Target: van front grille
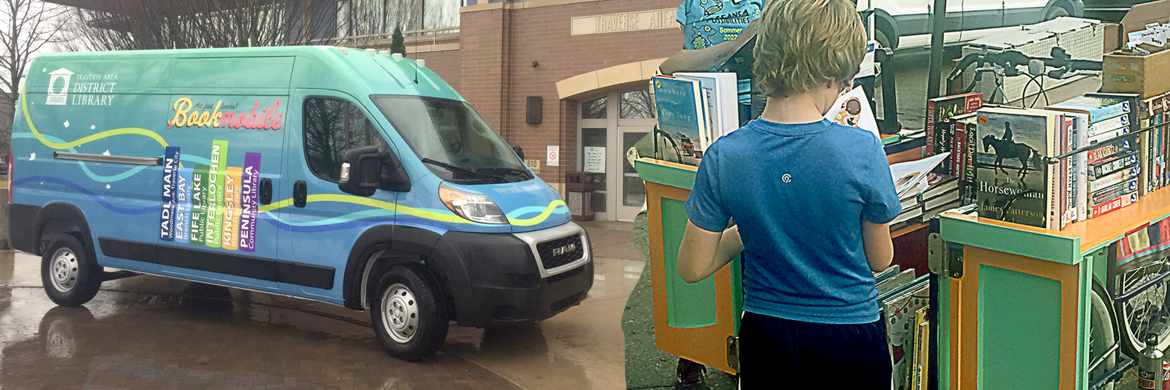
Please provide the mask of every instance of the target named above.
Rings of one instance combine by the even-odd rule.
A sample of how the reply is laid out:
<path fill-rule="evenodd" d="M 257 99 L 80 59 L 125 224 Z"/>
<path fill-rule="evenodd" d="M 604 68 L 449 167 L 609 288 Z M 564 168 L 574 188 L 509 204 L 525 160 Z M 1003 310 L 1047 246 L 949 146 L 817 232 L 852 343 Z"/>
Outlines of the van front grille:
<path fill-rule="evenodd" d="M 584 256 L 584 250 L 581 235 L 577 234 L 563 238 L 537 244 L 537 249 L 543 266 L 545 270 L 551 270 L 565 265 L 580 259 Z"/>

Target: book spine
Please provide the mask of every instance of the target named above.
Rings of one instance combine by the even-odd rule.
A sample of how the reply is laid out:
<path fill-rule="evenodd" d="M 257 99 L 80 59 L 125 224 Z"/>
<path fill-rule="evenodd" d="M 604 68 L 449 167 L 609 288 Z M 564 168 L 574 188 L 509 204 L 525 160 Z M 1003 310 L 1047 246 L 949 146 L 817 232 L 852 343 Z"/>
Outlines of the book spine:
<path fill-rule="evenodd" d="M 1060 159 L 1056 167 L 1059 183 L 1056 196 L 1059 202 L 1059 206 L 1058 210 L 1060 229 L 1063 230 L 1069 222 L 1068 215 L 1068 206 L 1070 203 L 1070 196 L 1076 195 L 1069 191 L 1070 180 L 1068 174 L 1069 164 L 1070 158 Z M 1069 140 L 1071 135 L 1071 117 L 1062 115 L 1060 118 L 1057 147 L 1057 154 L 1062 154 L 1067 151 L 1070 144 Z"/>
<path fill-rule="evenodd" d="M 1093 136 L 1115 129 L 1122 127 L 1126 127 L 1130 125 L 1128 116 L 1124 115 L 1120 115 L 1100 122 L 1094 123 L 1090 126 L 1090 135 Z"/>
<path fill-rule="evenodd" d="M 963 167 L 965 164 L 965 155 L 967 151 L 967 133 L 963 122 L 954 122 L 954 146 L 952 150 L 952 156 L 949 157 L 952 175 L 958 177 L 962 177 Z"/>
<path fill-rule="evenodd" d="M 1090 218 L 1097 218 L 1106 215 L 1126 206 L 1137 202 L 1138 194 L 1131 194 L 1129 195 L 1116 198 L 1106 203 L 1094 206 L 1090 212 Z"/>
<path fill-rule="evenodd" d="M 1067 194 L 1066 201 L 1064 206 L 1066 223 L 1072 223 L 1076 221 L 1077 210 L 1076 206 L 1078 197 L 1083 196 L 1077 192 L 1076 157 L 1070 156 L 1062 160 L 1065 166 L 1063 174 L 1066 182 L 1064 187 Z M 1072 116 L 1070 115 L 1066 117 L 1066 143 L 1063 152 L 1067 152 L 1075 149 L 1076 145 L 1076 133 L 1075 122 Z"/>
<path fill-rule="evenodd" d="M 1067 195 L 1062 193 L 1063 183 L 1061 168 L 1061 161 L 1054 164 L 1042 164 L 1037 168 L 1047 170 L 1048 183 L 1045 190 L 1048 201 L 1048 220 L 1045 228 L 1052 230 L 1062 230 L 1063 203 L 1062 199 Z M 1057 115 L 1055 123 L 1049 124 L 1046 140 L 1047 146 L 1046 150 L 1049 155 L 1059 155 L 1064 142 L 1065 121 L 1063 115 Z"/>
<path fill-rule="evenodd" d="M 1139 184 L 1139 196 L 1146 196 L 1150 190 L 1149 190 L 1151 167 L 1150 158 L 1150 146 L 1152 143 L 1149 138 L 1150 132 L 1140 133 L 1140 138 L 1139 142 L 1141 146 L 1139 160 L 1141 165 L 1139 167 L 1141 170 L 1141 180 Z"/>
<path fill-rule="evenodd" d="M 1100 133 L 1096 135 L 1090 136 L 1088 141 L 1090 145 L 1109 141 L 1121 136 L 1129 133 L 1129 127 L 1121 127 L 1108 131 Z"/>
<path fill-rule="evenodd" d="M 1139 176 L 1141 171 L 1138 165 L 1139 153 L 1135 152 L 1130 152 L 1126 154 L 1117 156 L 1111 160 L 1094 165 L 1092 165 L 1090 172 L 1090 179 L 1093 180 L 1103 177 L 1127 167 L 1136 166 L 1139 170 Z"/>
<path fill-rule="evenodd" d="M 1109 201 L 1120 196 L 1127 195 L 1136 191 L 1137 191 L 1139 186 L 1137 180 L 1132 180 L 1115 185 L 1093 194 L 1092 204 L 1098 205 Z"/>
<path fill-rule="evenodd" d="M 926 136 L 924 158 L 935 155 L 936 131 L 936 110 L 937 102 L 933 100 L 928 100 L 927 104 L 925 130 L 926 128 Z"/>
<path fill-rule="evenodd" d="M 1138 169 L 1134 168 L 1129 168 L 1105 176 L 1096 180 L 1091 181 L 1088 192 L 1096 192 L 1101 190 L 1118 184 L 1124 181 L 1136 179 L 1138 176 Z"/>
<path fill-rule="evenodd" d="M 960 184 L 966 194 L 961 199 L 962 204 L 969 204 L 975 202 L 976 176 L 975 162 L 976 150 L 975 142 L 969 142 L 966 144 L 968 149 L 965 158 L 965 169 Z M 973 122 L 966 125 L 966 130 L 972 137 L 972 141 L 974 140 L 977 133 L 977 124 Z"/>
<path fill-rule="evenodd" d="M 1090 122 L 1096 123 L 1120 115 L 1127 114 L 1131 111 L 1128 102 L 1123 102 L 1109 106 L 1096 109 L 1090 110 Z"/>
<path fill-rule="evenodd" d="M 1136 146 L 1135 137 L 1132 136 L 1104 143 L 1085 153 L 1088 164 L 1095 164 L 1110 159 L 1120 153 L 1133 150 Z"/>

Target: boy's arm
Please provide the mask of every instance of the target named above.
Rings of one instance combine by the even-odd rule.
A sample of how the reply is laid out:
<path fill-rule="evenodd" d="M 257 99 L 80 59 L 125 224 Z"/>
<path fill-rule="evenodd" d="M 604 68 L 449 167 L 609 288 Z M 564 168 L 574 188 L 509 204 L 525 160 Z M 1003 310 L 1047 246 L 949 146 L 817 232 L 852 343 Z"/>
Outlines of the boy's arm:
<path fill-rule="evenodd" d="M 754 37 L 758 26 L 757 22 L 753 20 L 735 40 L 723 42 L 704 49 L 690 50 L 681 50 L 661 64 L 659 69 L 663 74 L 668 75 L 678 72 L 705 72 L 728 60 Z"/>
<path fill-rule="evenodd" d="M 713 274 L 727 264 L 742 251 L 742 241 L 736 225 L 721 232 L 714 232 L 705 230 L 695 225 L 688 220 L 683 239 L 679 248 L 678 261 L 678 271 L 683 280 L 689 283 L 696 283 Z"/>
<path fill-rule="evenodd" d="M 886 269 L 891 265 L 894 251 L 889 229 L 889 224 L 876 224 L 863 219 L 862 224 L 864 249 L 868 264 L 875 273 Z"/>

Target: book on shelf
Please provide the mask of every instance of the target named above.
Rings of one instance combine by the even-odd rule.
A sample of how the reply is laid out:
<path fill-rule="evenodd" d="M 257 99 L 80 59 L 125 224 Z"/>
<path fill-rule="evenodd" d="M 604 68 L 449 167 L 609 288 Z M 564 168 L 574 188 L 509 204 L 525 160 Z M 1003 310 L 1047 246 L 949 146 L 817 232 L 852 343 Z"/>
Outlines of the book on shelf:
<path fill-rule="evenodd" d="M 1050 105 L 1046 108 L 1051 110 L 1081 112 L 1088 114 L 1091 123 L 1097 123 L 1117 116 L 1130 114 L 1131 108 L 1127 100 L 1103 96 L 1084 95 L 1070 99 L 1066 101 Z"/>
<path fill-rule="evenodd" d="M 929 381 L 930 355 L 930 331 L 929 308 L 919 309 L 919 313 L 916 317 L 917 329 L 915 368 L 912 390 L 927 390 Z"/>
<path fill-rule="evenodd" d="M 938 130 L 936 125 L 954 116 L 974 112 L 983 106 L 983 93 L 966 93 L 957 95 L 929 99 L 927 103 L 925 130 L 927 137 L 924 156 L 928 157 L 946 151 L 944 145 L 950 145 L 950 143 L 938 138 Z"/>
<path fill-rule="evenodd" d="M 869 104 L 869 99 L 862 88 L 854 88 L 849 92 L 839 97 L 835 102 L 831 109 L 826 113 L 825 118 L 831 122 L 845 126 L 858 128 L 872 133 L 880 139 L 882 138 L 878 128 L 875 115 L 873 113 Z M 883 145 L 886 144 L 883 140 Z"/>
<path fill-rule="evenodd" d="M 875 286 L 878 291 L 879 295 L 884 294 L 899 288 L 912 281 L 915 279 L 915 270 L 912 268 L 904 270 L 901 270 L 894 275 L 885 278 L 879 282 L 877 282 Z"/>
<path fill-rule="evenodd" d="M 728 72 L 679 72 L 672 75 L 676 77 L 698 80 L 704 93 L 708 114 L 709 131 L 702 136 L 704 149 L 720 137 L 736 130 L 740 127 L 738 92 L 738 83 L 736 74 Z"/>
<path fill-rule="evenodd" d="M 894 365 L 893 374 L 894 389 L 905 389 L 911 378 L 911 362 L 914 351 L 913 346 L 914 335 L 917 329 L 915 318 L 918 311 L 928 306 L 929 302 L 929 288 L 928 275 L 924 275 L 889 291 L 879 295 L 881 317 L 885 324 L 888 345 Z"/>
<path fill-rule="evenodd" d="M 875 279 L 875 283 L 880 282 L 901 272 L 900 265 L 896 264 L 893 264 L 884 270 L 880 272 L 875 272 L 874 275 Z"/>
<path fill-rule="evenodd" d="M 1056 184 L 1056 164 L 1047 164 L 1043 159 L 1057 150 L 1057 141 L 1064 123 L 1063 115 L 1059 112 L 1005 108 L 985 108 L 978 111 L 978 141 L 976 163 L 976 199 L 978 216 L 1055 230 L 1060 230 L 1059 197 L 1064 195 Z"/>
<path fill-rule="evenodd" d="M 1144 196 L 1155 189 L 1153 171 L 1154 161 L 1156 154 L 1153 149 L 1156 138 L 1152 132 L 1147 131 L 1137 135 L 1136 141 L 1139 145 L 1139 154 L 1138 158 L 1141 169 L 1141 177 L 1139 181 L 1139 195 Z M 1086 97 L 1120 102 L 1130 108 L 1126 114 L 1129 124 L 1140 124 L 1142 102 L 1141 95 L 1137 94 L 1115 93 L 1090 93 L 1083 95 Z M 1130 127 L 1134 130 L 1140 130 L 1140 128 L 1134 128 Z M 1114 132 L 1115 137 L 1121 135 Z"/>
<path fill-rule="evenodd" d="M 672 140 L 679 153 L 689 162 L 700 158 L 706 146 L 702 144 L 703 134 L 707 134 L 709 125 L 707 106 L 700 82 L 696 80 L 669 76 L 654 76 L 653 81 L 657 111 L 657 119 L 658 129 Z"/>

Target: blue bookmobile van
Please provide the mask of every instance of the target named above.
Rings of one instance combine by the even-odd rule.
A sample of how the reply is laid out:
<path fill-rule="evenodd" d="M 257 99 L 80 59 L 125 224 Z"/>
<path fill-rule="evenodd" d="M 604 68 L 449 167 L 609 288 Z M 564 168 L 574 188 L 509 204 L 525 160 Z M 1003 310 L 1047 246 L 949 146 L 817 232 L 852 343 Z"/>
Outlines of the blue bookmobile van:
<path fill-rule="evenodd" d="M 9 220 L 14 248 L 42 256 L 42 280 L 47 294 L 57 305 L 76 306 L 92 300 L 104 280 L 116 277 L 110 268 L 309 299 L 369 311 L 377 337 L 390 355 L 413 362 L 434 353 L 444 341 L 450 321 L 476 327 L 544 319 L 582 302 L 593 283 L 591 244 L 556 191 L 528 170 L 518 155 L 453 88 L 419 62 L 375 51 L 328 47 L 279 47 L 47 54 L 32 61 L 17 106 L 12 137 Z"/>

